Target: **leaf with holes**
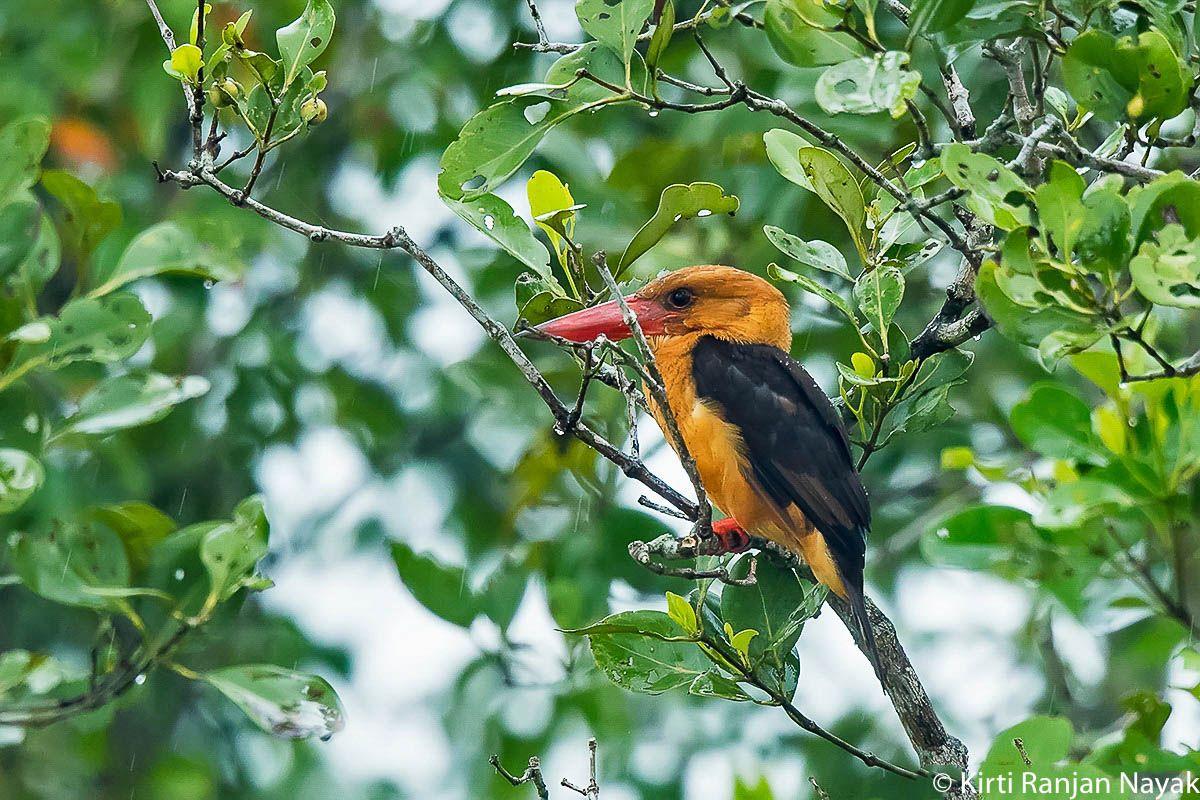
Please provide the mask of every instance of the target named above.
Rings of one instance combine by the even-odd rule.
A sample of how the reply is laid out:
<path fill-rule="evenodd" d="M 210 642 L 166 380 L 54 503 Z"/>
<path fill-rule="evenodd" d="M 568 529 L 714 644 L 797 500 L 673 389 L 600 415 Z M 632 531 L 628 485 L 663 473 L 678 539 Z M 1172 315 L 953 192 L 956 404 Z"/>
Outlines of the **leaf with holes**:
<path fill-rule="evenodd" d="M 204 607 L 198 615 L 202 618 L 207 617 L 216 605 L 232 596 L 250 579 L 257 563 L 268 551 L 269 526 L 260 496 L 253 496 L 241 502 L 235 509 L 231 520 L 211 526 L 200 541 L 199 550 L 200 558 L 209 576 L 209 591 Z"/>
<path fill-rule="evenodd" d="M 848 269 L 845 259 L 837 248 L 826 242 L 818 240 L 805 241 L 774 226 L 764 226 L 764 231 L 769 241 L 784 254 L 801 263 L 836 275 L 848 281 L 854 281 Z"/>
<path fill-rule="evenodd" d="M 860 255 L 866 261 L 870 257 L 865 238 L 865 202 L 861 191 L 849 170 L 833 153 L 818 147 L 804 147 L 797 152 L 796 157 L 814 192 L 843 220 Z"/>
<path fill-rule="evenodd" d="M 100 526 L 56 523 L 49 531 L 23 532 L 14 535 L 9 541 L 11 565 L 25 586 L 38 595 L 60 604 L 121 612 L 126 606 L 123 596 L 128 594 L 129 566 L 121 540 L 110 530 Z"/>
<path fill-rule="evenodd" d="M 29 497 L 41 487 L 45 477 L 42 465 L 35 457 L 24 451 L 11 448 L 0 448 L 0 514 L 12 513 L 22 507 Z"/>
<path fill-rule="evenodd" d="M 199 376 L 172 377 L 152 372 L 137 372 L 105 379 L 83 397 L 76 412 L 67 418 L 62 429 L 56 433 L 56 437 L 72 434 L 102 435 L 154 422 L 166 417 L 174 406 L 205 394 L 211 388 L 208 380 Z"/>
<path fill-rule="evenodd" d="M 56 369 L 76 361 L 110 362 L 129 357 L 141 347 L 149 333 L 150 317 L 139 299 L 131 294 L 118 293 L 97 299 L 83 298 L 69 302 L 56 318 L 43 318 L 25 326 L 31 333 L 16 349 L 6 371 L 0 374 L 0 390 L 33 369 Z"/>
<path fill-rule="evenodd" d="M 674 184 L 664 189 L 660 197 L 658 208 L 652 218 L 641 227 L 627 246 L 614 270 L 614 277 L 619 280 L 629 266 L 658 242 L 678 223 L 685 219 L 702 218 L 718 214 L 735 214 L 740 203 L 736 196 L 726 194 L 720 185 L 712 183 L 698 182 L 690 184 Z"/>
<path fill-rule="evenodd" d="M 553 281 L 550 269 L 550 258 L 547 249 L 536 238 L 526 222 L 515 214 L 511 206 L 504 199 L 492 194 L 486 194 L 469 200 L 453 200 L 443 196 L 443 202 L 457 215 L 493 241 L 523 264 L 531 268 L 544 280 Z"/>
<path fill-rule="evenodd" d="M 33 186 L 37 181 L 40 164 L 49 146 L 51 127 L 49 122 L 44 116 L 20 117 L 0 129 L 0 198 L 10 199 L 15 193 Z"/>
<path fill-rule="evenodd" d="M 0 280 L 23 264 L 34 249 L 40 237 L 40 229 L 43 222 L 43 215 L 40 205 L 31 196 L 23 196 L 0 207 Z"/>
<path fill-rule="evenodd" d="M 882 266 L 861 275 L 855 283 L 853 292 L 860 311 L 881 336 L 885 335 L 903 298 L 905 283 L 903 275 L 896 267 Z"/>
<path fill-rule="evenodd" d="M 965 202 L 971 210 L 992 224 L 1004 230 L 1030 225 L 1029 209 L 1020 203 L 1031 194 L 1031 189 L 1024 181 L 1002 163 L 988 155 L 971 151 L 967 146 L 960 143 L 954 143 L 944 148 L 941 160 L 945 175 L 954 185 L 967 191 Z"/>
<path fill-rule="evenodd" d="M 909 54 L 896 51 L 889 51 L 844 62 L 828 68 L 816 81 L 815 94 L 818 105 L 829 114 L 847 113 L 868 114 L 886 111 L 894 118 L 902 117 L 907 109 L 906 103 L 914 98 L 919 90 L 921 75 L 908 68 Z"/>
<path fill-rule="evenodd" d="M 257 725 L 266 732 L 283 737 L 297 739 L 313 737 L 327 739 L 344 727 L 344 713 L 337 694 L 325 680 L 317 676 L 300 673 L 270 664 L 249 664 L 224 668 L 203 674 L 202 678 L 236 704 Z"/>
<path fill-rule="evenodd" d="M 1086 30 L 1073 41 L 1063 59 L 1063 75 L 1066 86 L 1079 106 L 1108 121 L 1164 119 L 1172 118 L 1186 108 L 1192 79 L 1167 38 L 1156 29 L 1140 33 L 1136 41 L 1127 36 L 1118 39 L 1105 30 Z"/>
<path fill-rule="evenodd" d="M 1147 299 L 1156 304 L 1181 308 L 1200 308 L 1200 239 L 1189 238 L 1182 225 L 1172 224 L 1163 228 L 1159 233 L 1156 241 L 1148 241 L 1142 244 L 1137 254 L 1129 263 L 1129 268 L 1135 287 Z"/>
<path fill-rule="evenodd" d="M 833 29 L 841 22 L 842 14 L 836 13 L 819 0 L 767 0 L 763 21 L 769 43 L 781 59 L 797 67 L 810 67 L 837 64 L 862 55 L 865 47 L 849 34 Z"/>
<path fill-rule="evenodd" d="M 627 690 L 653 695 L 688 686 L 711 669 L 710 663 L 693 642 L 668 641 L 684 634 L 678 625 L 662 612 L 650 611 L 631 611 L 612 615 L 599 624 L 611 626 L 609 633 L 603 628 L 595 628 L 586 632 L 597 668 L 612 682 Z"/>
<path fill-rule="evenodd" d="M 327 47 L 335 25 L 335 12 L 328 0 L 308 0 L 304 10 L 299 18 L 275 32 L 283 69 L 283 88 L 288 87 L 300 74 L 302 69 L 316 59 Z"/>
<path fill-rule="evenodd" d="M 822 298 L 840 311 L 857 329 L 861 324 L 858 317 L 851 307 L 841 295 L 831 290 L 808 276 L 779 267 L 776 263 L 770 263 L 767 268 L 768 274 L 773 280 L 784 281 L 797 284 L 805 290 Z"/>
<path fill-rule="evenodd" d="M 620 56 L 624 63 L 628 63 L 634 51 L 639 34 L 650 16 L 654 6 L 654 0 L 577 0 L 575 8 L 581 26 L 585 32 Z"/>
<path fill-rule="evenodd" d="M 597 108 L 619 96 L 591 81 L 581 80 L 575 74 L 578 69 L 585 68 L 602 79 L 620 85 L 625 84 L 624 67 L 610 50 L 597 43 L 589 43 L 575 52 L 560 59 L 548 71 L 545 84 L 558 87 L 547 91 L 545 97 L 533 92 L 488 107 L 471 118 L 442 155 L 438 180 L 439 193 L 453 200 L 470 199 L 491 192 L 525 163 L 546 133 L 556 125 L 587 108 Z M 633 83 L 644 83 L 645 74 L 643 69 Z"/>

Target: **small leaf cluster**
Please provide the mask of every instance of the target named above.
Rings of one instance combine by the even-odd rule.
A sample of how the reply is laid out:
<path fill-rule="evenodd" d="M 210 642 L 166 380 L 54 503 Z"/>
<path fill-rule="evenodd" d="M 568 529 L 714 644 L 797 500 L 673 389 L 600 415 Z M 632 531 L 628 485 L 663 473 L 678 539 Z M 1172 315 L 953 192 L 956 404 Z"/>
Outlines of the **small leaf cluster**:
<path fill-rule="evenodd" d="M 791 700 L 795 693 L 801 664 L 795 648 L 806 622 L 818 613 L 825 599 L 825 587 L 799 579 L 791 568 L 760 557 L 754 583 L 747 586 L 729 582 L 719 588 L 706 581 L 686 597 L 667 592 L 667 612 L 645 610 L 621 612 L 569 633 L 586 636 L 598 670 L 613 683 L 631 691 L 654 695 L 681 689 L 693 695 L 774 706 Z M 732 578 L 745 578 L 752 556 L 742 556 L 729 567 Z"/>

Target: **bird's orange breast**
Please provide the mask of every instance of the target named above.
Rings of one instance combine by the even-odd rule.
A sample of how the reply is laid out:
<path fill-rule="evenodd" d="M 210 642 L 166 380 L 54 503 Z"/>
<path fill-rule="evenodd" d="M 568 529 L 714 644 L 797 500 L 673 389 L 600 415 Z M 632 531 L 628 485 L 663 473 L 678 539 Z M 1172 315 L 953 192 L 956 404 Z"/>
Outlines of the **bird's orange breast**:
<path fill-rule="evenodd" d="M 747 475 L 752 474 L 739 428 L 723 418 L 718 407 L 698 396 L 692 374 L 691 348 L 698 337 L 673 337 L 653 342 L 656 362 L 662 374 L 668 402 L 688 450 L 694 459 L 702 482 L 713 503 L 750 533 L 776 542 L 804 557 L 817 578 L 844 597 L 844 586 L 823 537 L 815 531 L 798 507 L 777 508 Z M 664 433 L 667 426 L 652 397 L 646 392 L 651 411 Z"/>

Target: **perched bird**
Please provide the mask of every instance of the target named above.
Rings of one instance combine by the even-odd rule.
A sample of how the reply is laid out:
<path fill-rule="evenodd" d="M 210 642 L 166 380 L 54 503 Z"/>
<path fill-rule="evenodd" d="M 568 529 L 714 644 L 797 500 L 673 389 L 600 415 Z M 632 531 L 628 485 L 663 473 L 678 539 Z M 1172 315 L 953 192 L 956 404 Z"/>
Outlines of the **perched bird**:
<path fill-rule="evenodd" d="M 781 292 L 765 280 L 742 270 L 724 266 L 693 266 L 664 275 L 625 299 L 647 338 L 664 381 L 667 401 L 708 495 L 728 518 L 713 525 L 723 539 L 747 538 L 742 531 L 774 541 L 804 558 L 818 580 L 848 602 L 855 613 L 875 669 L 880 672 L 872 630 L 867 620 L 863 590 L 865 536 L 870 526 L 870 505 L 852 458 L 846 431 L 831 402 L 801 365 L 788 354 L 791 342 L 788 304 Z M 538 330 L 576 342 L 588 342 L 602 335 L 616 341 L 632 335 L 615 300 L 543 323 Z M 651 411 L 665 432 L 662 411 L 651 401 Z"/>

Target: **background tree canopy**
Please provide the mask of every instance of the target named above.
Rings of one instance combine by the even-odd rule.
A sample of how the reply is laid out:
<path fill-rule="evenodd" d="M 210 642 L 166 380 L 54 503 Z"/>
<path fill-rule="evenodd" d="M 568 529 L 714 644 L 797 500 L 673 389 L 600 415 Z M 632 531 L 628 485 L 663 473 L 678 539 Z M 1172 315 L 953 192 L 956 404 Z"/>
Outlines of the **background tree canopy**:
<path fill-rule="evenodd" d="M 511 786 L 535 755 L 555 796 L 562 775 L 588 794 L 590 736 L 605 798 L 937 797 L 934 772 L 983 778 L 1026 766 L 1051 779 L 1200 769 L 1200 654 L 1195 647 L 1200 450 L 1200 168 L 1195 3 L 986 0 L 677 2 L 648 0 L 226 3 L 8 0 L 0 14 L 0 643 L 0 798 L 63 800 L 536 796 L 534 785 Z M 793 302 L 794 352 L 840 406 L 872 497 L 867 583 L 893 678 L 886 693 L 805 570 L 774 555 L 706 556 L 708 516 L 639 400 L 639 349 L 513 340 L 508 332 L 596 302 L 665 270 L 698 263 L 732 264 L 772 279 Z"/>

